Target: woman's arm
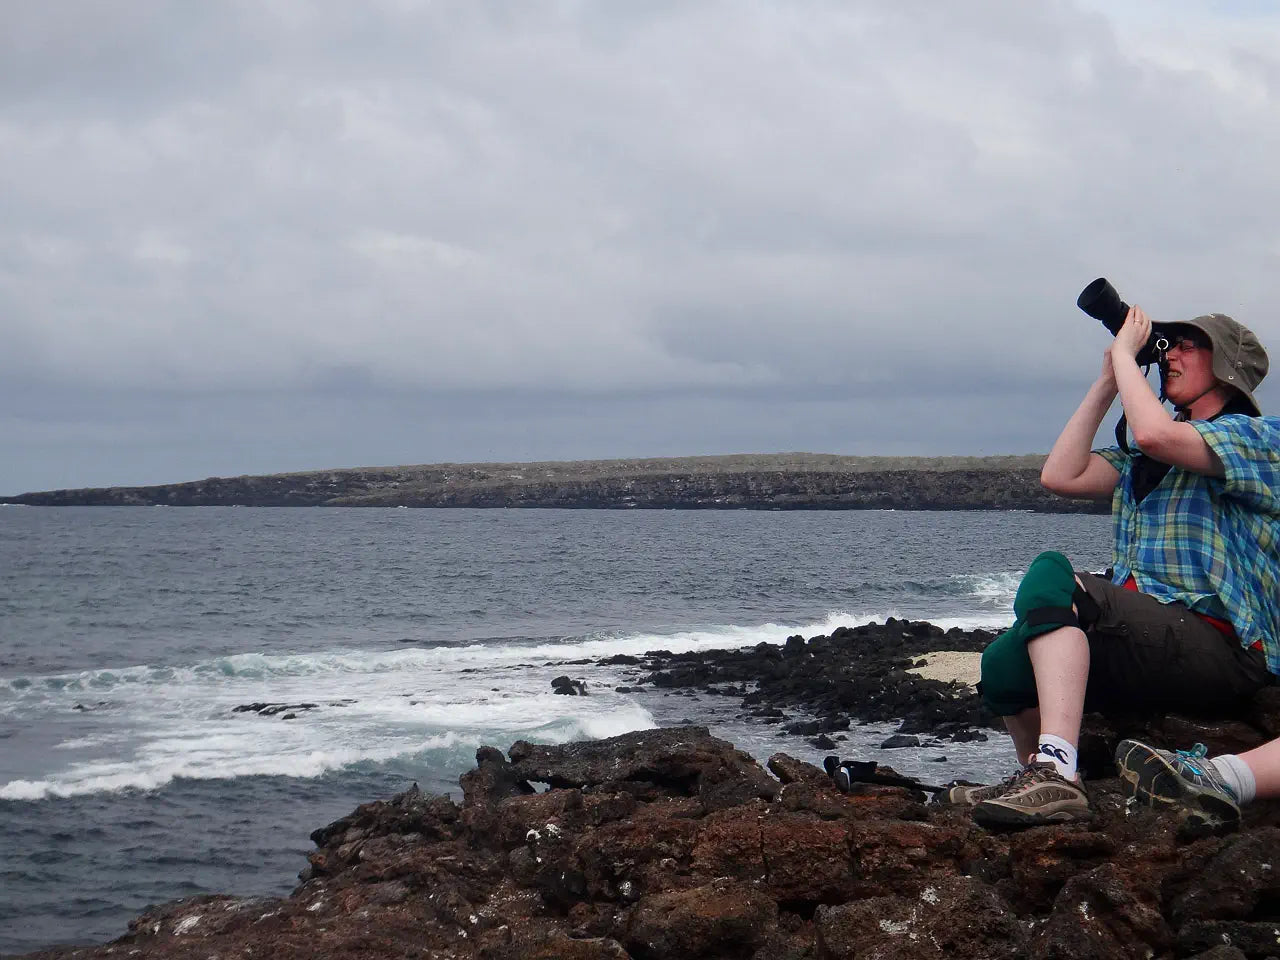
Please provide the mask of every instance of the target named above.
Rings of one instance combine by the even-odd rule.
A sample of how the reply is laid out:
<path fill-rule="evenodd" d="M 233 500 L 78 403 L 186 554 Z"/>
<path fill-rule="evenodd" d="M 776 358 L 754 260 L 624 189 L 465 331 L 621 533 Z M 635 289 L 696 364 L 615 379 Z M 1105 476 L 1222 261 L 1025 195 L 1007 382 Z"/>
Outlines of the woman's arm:
<path fill-rule="evenodd" d="M 1042 469 L 1041 482 L 1046 489 L 1061 496 L 1095 499 L 1109 498 L 1119 480 L 1119 473 L 1106 459 L 1091 452 L 1092 442 L 1098 428 L 1117 395 L 1117 387 L 1109 354 L 1104 354 L 1102 375 L 1089 389 L 1085 397 L 1058 437 Z"/>
<path fill-rule="evenodd" d="M 1136 354 L 1147 341 L 1151 326 L 1150 320 L 1140 308 L 1135 306 L 1131 310 L 1110 351 L 1115 379 L 1128 422 L 1138 446 L 1147 455 L 1156 460 L 1200 474 L 1219 477 L 1224 475 L 1223 465 L 1191 423 L 1175 421 L 1156 395 L 1136 362 Z"/>

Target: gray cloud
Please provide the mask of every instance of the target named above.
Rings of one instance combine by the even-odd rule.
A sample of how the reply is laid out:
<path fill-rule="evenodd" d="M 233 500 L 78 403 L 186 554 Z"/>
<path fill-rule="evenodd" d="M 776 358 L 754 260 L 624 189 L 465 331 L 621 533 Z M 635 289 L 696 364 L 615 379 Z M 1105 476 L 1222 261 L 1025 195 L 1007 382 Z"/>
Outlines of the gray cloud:
<path fill-rule="evenodd" d="M 1159 319 L 1225 309 L 1275 342 L 1276 172 L 1280 21 L 1248 3 L 1170 6 L 1157 31 L 1149 4 L 901 3 L 443 3 L 277 3 L 25 6 L 11 13 L 0 41 L 0 363 L 10 400 L 0 424 L 0 491 L 381 461 L 631 455 L 812 448 L 857 452 L 1020 452 L 1046 448 L 1097 364 L 1106 335 L 1072 306 L 1080 286 L 1102 272 Z M 183 441 L 199 423 L 200 451 Z"/>

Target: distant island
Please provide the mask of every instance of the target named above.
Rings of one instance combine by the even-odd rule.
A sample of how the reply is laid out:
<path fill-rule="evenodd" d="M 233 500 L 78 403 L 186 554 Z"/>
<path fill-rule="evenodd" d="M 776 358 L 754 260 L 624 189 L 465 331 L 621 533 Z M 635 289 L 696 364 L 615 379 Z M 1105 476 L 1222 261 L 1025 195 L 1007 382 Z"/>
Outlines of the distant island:
<path fill-rule="evenodd" d="M 924 458 L 785 453 L 775 454 L 554 462 L 441 464 L 335 469 L 258 476 L 222 477 L 164 485 L 53 490 L 0 498 L 0 503 L 40 506 L 266 506 L 353 507 L 838 510 L 843 509 L 951 510 L 1025 510 L 1060 513 L 1107 512 L 1108 503 L 1066 500 L 1050 495 L 1038 482 L 1044 455 Z"/>

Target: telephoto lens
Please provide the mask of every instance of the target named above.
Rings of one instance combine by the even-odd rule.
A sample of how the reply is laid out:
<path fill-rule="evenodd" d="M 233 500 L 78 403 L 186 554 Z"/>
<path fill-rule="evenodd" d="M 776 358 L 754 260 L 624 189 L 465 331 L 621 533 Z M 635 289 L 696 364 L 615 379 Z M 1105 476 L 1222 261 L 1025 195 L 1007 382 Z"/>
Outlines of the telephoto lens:
<path fill-rule="evenodd" d="M 1113 336 L 1117 335 L 1126 319 L 1130 306 L 1122 300 L 1113 286 L 1106 278 L 1099 277 L 1086 286 L 1077 299 L 1077 306 L 1088 315 L 1100 321 Z M 1164 329 L 1153 324 L 1147 343 L 1136 355 L 1138 365 L 1150 365 L 1160 360 L 1161 342 L 1166 336 Z"/>
<path fill-rule="evenodd" d="M 1088 315 L 1102 322 L 1114 337 L 1122 327 L 1130 308 L 1119 296 L 1112 284 L 1105 278 L 1099 277 L 1086 286 L 1077 299 L 1077 306 Z"/>

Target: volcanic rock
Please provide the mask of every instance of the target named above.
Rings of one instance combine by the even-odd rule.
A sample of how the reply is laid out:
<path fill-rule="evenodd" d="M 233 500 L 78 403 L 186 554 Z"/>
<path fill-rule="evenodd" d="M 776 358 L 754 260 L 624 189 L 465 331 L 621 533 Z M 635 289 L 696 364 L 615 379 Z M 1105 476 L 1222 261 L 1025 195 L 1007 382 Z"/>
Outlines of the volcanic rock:
<path fill-rule="evenodd" d="M 1265 957 L 1275 955 L 1280 914 L 1280 803 L 1250 804 L 1240 834 L 1186 838 L 1175 815 L 1130 807 L 1113 779 L 1089 782 L 1094 821 L 1004 834 L 981 830 L 962 808 L 921 803 L 915 790 L 861 784 L 845 795 L 813 765 L 780 754 L 769 761 L 776 781 L 744 754 L 700 728 L 681 727 L 555 747 L 518 742 L 505 755 L 490 746 L 477 751 L 477 769 L 463 776 L 463 805 L 416 789 L 365 805 L 311 835 L 317 846 L 295 892 L 282 898 L 201 896 L 147 909 L 113 945 L 44 951 L 39 958 L 271 958 L 275 960 L 435 957 L 459 960 L 546 958 L 818 960 L 822 958 L 990 958 Z"/>
<path fill-rule="evenodd" d="M 746 649 L 645 654 L 643 665 L 649 669 L 644 680 L 664 689 L 748 688 L 742 700 L 744 710 L 764 720 L 784 720 L 789 711 L 803 710 L 810 718 L 792 720 L 783 727 L 789 734 L 805 737 L 847 729 L 851 717 L 859 721 L 899 722 L 899 733 L 951 733 L 1000 724 L 967 684 L 927 679 L 906 671 L 925 653 L 942 643 L 950 650 L 980 652 L 996 634 L 983 630 L 943 632 L 933 624 L 889 618 L 885 623 L 836 628 L 829 636 L 791 637 L 782 644 L 761 643 Z"/>
<path fill-rule="evenodd" d="M 587 695 L 585 682 L 581 680 L 575 680 L 565 675 L 561 675 L 554 678 L 551 682 L 553 693 L 564 695 Z"/>
<path fill-rule="evenodd" d="M 668 690 L 731 690 L 735 684 L 752 688 L 741 698 L 744 713 L 767 722 L 783 721 L 801 711 L 809 716 L 784 723 L 785 733 L 806 737 L 848 728 L 850 721 L 898 724 L 897 735 L 927 734 L 960 742 L 986 739 L 984 729 L 1004 727 L 968 684 L 930 679 L 908 672 L 921 656 L 940 646 L 959 652 L 980 652 L 997 635 L 987 630 L 942 630 L 931 623 L 890 618 L 884 622 L 837 628 L 828 636 L 790 637 L 782 644 L 759 643 L 750 648 L 680 653 L 648 652 L 642 662 L 649 671 L 643 680 Z M 1197 716 L 1179 711 L 1159 715 L 1087 714 L 1080 742 L 1080 767 L 1087 779 L 1112 775 L 1114 744 L 1124 738 L 1182 746 L 1203 742 L 1213 754 L 1243 752 L 1280 735 L 1280 687 L 1266 687 L 1231 715 Z"/>
<path fill-rule="evenodd" d="M 909 747 L 916 747 L 920 746 L 920 741 L 919 737 L 911 735 L 895 734 L 884 741 L 881 745 L 881 749 L 893 749 Z"/>
<path fill-rule="evenodd" d="M 291 719 L 295 717 L 297 711 L 304 711 L 318 708 L 319 704 L 315 703 L 294 703 L 296 704 L 255 702 L 256 703 L 244 704 L 232 708 L 232 713 L 252 712 L 265 717 L 275 716 L 285 714 L 281 719 Z"/>

